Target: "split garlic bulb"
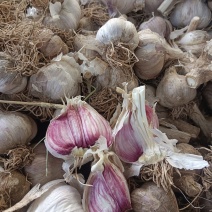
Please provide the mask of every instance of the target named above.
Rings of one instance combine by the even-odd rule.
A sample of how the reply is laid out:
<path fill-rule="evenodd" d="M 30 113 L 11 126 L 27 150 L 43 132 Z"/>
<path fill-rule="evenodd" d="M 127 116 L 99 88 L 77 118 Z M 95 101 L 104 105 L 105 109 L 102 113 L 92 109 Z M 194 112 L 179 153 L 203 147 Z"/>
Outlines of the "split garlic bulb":
<path fill-rule="evenodd" d="M 54 186 L 53 186 L 41 196 L 32 203 L 27 211 L 28 212 L 54 212 L 58 211 L 65 212 L 83 212 L 83 210 L 81 202 L 81 197 L 78 191 L 74 188 L 64 183 L 60 183 Z M 43 188 L 44 190 L 48 183 L 41 187 Z"/>
<path fill-rule="evenodd" d="M 181 106 L 188 103 L 193 100 L 196 96 L 197 91 L 194 89 L 190 88 L 187 84 L 185 76 L 181 75 L 178 74 L 175 67 L 169 67 L 171 68 L 167 69 L 165 74 L 163 78 L 160 82 L 156 90 L 156 96 L 159 100 L 159 102 L 162 106 L 170 108 Z"/>
<path fill-rule="evenodd" d="M 96 40 L 97 40 L 105 45 L 109 45 L 112 43 L 115 45 L 121 43 L 128 46 L 127 47 L 131 50 L 134 50 L 138 45 L 139 41 L 139 37 L 136 29 L 134 25 L 130 22 L 126 20 L 122 17 L 118 18 L 113 18 L 107 21 L 98 31 L 96 35 Z"/>
<path fill-rule="evenodd" d="M 42 100 L 48 99 L 55 102 L 57 101 L 61 101 L 62 98 L 67 97 L 73 97 L 80 94 L 80 89 L 81 77 L 79 69 L 79 65 L 76 63 L 74 59 L 68 56 L 62 56 L 58 61 L 54 61 L 54 60 L 48 65 L 43 67 L 35 74 L 30 77 L 29 86 L 28 84 L 29 93 L 33 96 L 41 99 Z"/>
<path fill-rule="evenodd" d="M 109 13 L 113 16 L 117 14 L 117 13 L 126 14 L 132 11 L 132 10 L 136 11 L 141 10 L 144 8 L 145 4 L 145 0 L 121 0 L 123 1 L 117 0 L 100 0 L 108 7 Z"/>
<path fill-rule="evenodd" d="M 203 51 L 204 48 L 206 44 L 206 40 L 207 42 L 210 38 L 210 37 L 206 31 L 200 30 L 197 30 L 189 32 L 182 36 L 182 38 L 176 42 L 180 48 L 195 55 L 195 56 L 199 57 Z"/>
<path fill-rule="evenodd" d="M 56 27 L 60 29 L 64 29 L 66 30 L 73 29 L 77 29 L 80 20 L 81 14 L 81 10 L 79 4 L 77 0 L 64 0 L 62 3 L 58 1 L 57 1 L 54 3 L 49 3 L 50 16 L 45 17 L 43 23 L 46 25 L 48 25 Z"/>
<path fill-rule="evenodd" d="M 148 29 L 144 30 L 142 30 L 138 32 L 139 36 L 139 43 L 138 47 L 135 51 L 135 54 L 139 60 L 134 66 L 134 70 L 136 75 L 140 78 L 145 80 L 152 79 L 158 76 L 162 69 L 164 65 L 166 60 L 171 59 L 175 59 L 182 58 L 184 54 L 183 53 L 180 49 L 174 48 L 173 48 L 168 44 L 164 38 Z"/>
<path fill-rule="evenodd" d="M 186 0 L 176 5 L 176 6 L 173 11 L 172 11 L 170 16 L 170 20 L 173 26 L 178 28 L 182 28 L 188 25 L 190 25 L 189 24 L 193 17 L 197 16 L 200 17 L 200 21 L 198 27 L 198 29 L 201 29 L 207 27 L 211 20 L 211 12 L 210 10 L 205 3 L 201 0 Z"/>
<path fill-rule="evenodd" d="M 0 52 L 0 92 L 6 94 L 15 94 L 20 92 L 24 90 L 27 85 L 27 77 L 24 77 L 19 74 L 19 73 L 13 71 L 14 64 L 12 59 L 10 56 L 3 52 Z"/>
<path fill-rule="evenodd" d="M 54 180 L 63 178 L 64 171 L 62 169 L 62 165 L 63 161 L 60 159 L 54 157 L 50 154 L 48 155 L 48 159 L 46 154 L 47 150 L 44 144 L 42 143 L 35 147 L 34 150 L 35 157 L 34 159 L 31 163 L 31 164 L 24 167 L 25 172 L 28 176 L 28 180 L 31 182 L 32 186 L 36 186 L 34 185 L 39 184 L 43 185 L 48 182 Z"/>
<path fill-rule="evenodd" d="M 155 32 L 159 34 L 161 36 L 165 38 L 169 38 L 168 37 L 172 29 L 171 23 L 167 20 L 159 16 L 155 16 L 153 17 L 147 21 L 140 24 L 142 25 L 139 26 L 139 30 L 142 30 L 149 29 L 153 32 Z"/>
<path fill-rule="evenodd" d="M 33 119 L 32 119 L 26 115 L 18 112 L 6 112 L 0 111 L 0 124 L 1 128 L 0 135 L 0 154 L 8 153 L 7 152 L 7 151 L 19 145 L 24 145 L 31 141 L 35 136 L 37 133 L 37 128 L 36 124 Z"/>

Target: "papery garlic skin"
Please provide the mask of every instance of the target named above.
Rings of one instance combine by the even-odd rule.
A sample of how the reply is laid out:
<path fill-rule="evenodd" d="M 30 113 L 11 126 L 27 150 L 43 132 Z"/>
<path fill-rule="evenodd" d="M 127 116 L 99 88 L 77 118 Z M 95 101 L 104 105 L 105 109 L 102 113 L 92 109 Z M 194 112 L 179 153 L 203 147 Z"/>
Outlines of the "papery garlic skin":
<path fill-rule="evenodd" d="M 20 76 L 22 75 L 18 73 L 13 71 L 13 69 L 14 65 L 11 57 L 5 53 L 4 52 L 0 52 L 0 92 L 6 94 L 14 94 L 18 93 L 22 91 L 26 88 L 27 84 L 27 77 L 26 77 Z"/>
<path fill-rule="evenodd" d="M 6 112 L 0 111 L 0 125 L 1 129 L 0 134 L 0 154 L 5 154 L 9 150 L 19 145 L 25 145 L 33 139 L 37 133 L 37 126 L 34 120 L 32 119 L 28 116 L 24 114 L 17 112 Z"/>
<path fill-rule="evenodd" d="M 144 8 L 145 2 L 144 0 L 100 0 L 108 7 L 109 13 L 112 17 L 113 16 L 117 14 L 117 13 L 126 14 L 132 11 L 132 10 L 139 11 L 137 10 L 142 10 Z"/>
<path fill-rule="evenodd" d="M 175 6 L 174 10 L 171 12 L 170 17 L 170 21 L 174 27 L 182 28 L 188 25 L 190 25 L 189 24 L 193 17 L 197 16 L 200 17 L 200 22 L 198 26 L 198 29 L 201 29 L 207 27 L 211 20 L 211 11 L 203 1 L 199 0 L 185 0 Z"/>
<path fill-rule="evenodd" d="M 56 102 L 60 101 L 65 97 L 73 97 L 80 94 L 80 89 L 81 77 L 79 69 L 79 66 L 72 57 L 64 56 L 58 61 L 54 61 L 54 60 L 48 65 L 43 67 L 35 74 L 30 77 L 29 85 L 28 86 L 29 92 L 32 96 L 37 97 L 44 101 L 44 100 L 48 99 L 48 100 Z"/>
<path fill-rule="evenodd" d="M 52 3 L 50 2 L 49 4 L 50 16 L 45 17 L 43 23 L 46 25 L 48 25 L 56 27 L 60 29 L 66 29 L 64 30 L 74 29 L 76 30 L 78 26 L 80 20 L 81 14 L 81 9 L 77 0 L 64 0 L 63 3 L 59 2 Z"/>
<path fill-rule="evenodd" d="M 27 212 L 54 212 L 58 211 L 65 212 L 83 212 L 83 210 L 81 202 L 81 197 L 78 191 L 74 188 L 64 183 L 60 183 L 52 187 L 47 191 L 40 197 L 33 202 L 28 209 Z M 45 188 L 45 185 L 42 187 Z"/>
<path fill-rule="evenodd" d="M 116 45 L 119 43 L 121 43 L 125 45 L 131 50 L 133 50 L 138 46 L 139 40 L 138 34 L 136 29 L 134 25 L 130 22 L 121 17 L 122 18 L 113 18 L 106 22 L 98 31 L 96 35 L 96 40 L 97 40 L 105 45 L 110 45 L 112 42 L 115 46 Z"/>
<path fill-rule="evenodd" d="M 36 184 L 40 184 L 41 186 L 50 181 L 63 178 L 64 171 L 62 170 L 62 166 L 63 160 L 53 157 L 50 153 L 48 156 L 48 160 L 46 154 L 47 150 L 44 144 L 42 143 L 41 143 L 33 149 L 33 154 L 34 152 L 35 156 L 31 164 L 25 166 L 24 169 L 29 181 L 30 181 L 32 186 L 35 186 Z"/>
<path fill-rule="evenodd" d="M 46 135 L 45 144 L 49 152 L 56 157 L 66 159 L 75 147 L 80 148 L 88 148 L 94 144 L 98 140 L 100 136 L 104 136 L 107 141 L 107 145 L 110 146 L 112 142 L 112 131 L 108 122 L 95 110 L 91 106 L 85 102 L 80 100 L 78 96 L 73 99 L 69 100 L 68 105 L 64 109 L 59 116 L 52 120 L 51 121 L 48 127 Z"/>
<path fill-rule="evenodd" d="M 126 180 L 119 167 L 115 165 L 109 157 L 110 153 L 100 153 L 98 160 L 94 161 L 92 167 L 91 172 L 87 181 L 87 185 L 88 184 L 93 186 L 86 186 L 83 196 L 83 207 L 85 211 L 94 212 L 100 212 L 98 211 L 107 212 L 122 212 L 131 209 L 130 195 L 129 192 Z M 118 160 L 117 156 L 115 160 Z"/>

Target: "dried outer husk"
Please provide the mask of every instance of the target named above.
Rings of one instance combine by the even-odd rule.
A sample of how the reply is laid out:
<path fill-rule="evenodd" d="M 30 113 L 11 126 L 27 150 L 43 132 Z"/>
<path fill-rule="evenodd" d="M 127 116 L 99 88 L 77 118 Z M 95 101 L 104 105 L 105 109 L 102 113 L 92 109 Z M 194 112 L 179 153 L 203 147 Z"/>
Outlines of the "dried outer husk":
<path fill-rule="evenodd" d="M 37 133 L 37 126 L 34 120 L 30 117 L 24 114 L 17 112 L 8 112 L 0 111 L 0 122 L 1 126 L 0 141 L 1 145 L 0 146 L 0 154 L 8 153 L 7 152 L 7 151 L 19 145 L 24 145 L 28 143 L 34 138 Z"/>
<path fill-rule="evenodd" d="M 136 75 L 140 78 L 145 80 L 152 79 L 158 76 L 162 70 L 166 61 L 170 59 L 176 59 L 183 58 L 184 54 L 180 49 L 171 47 L 166 41 L 164 38 L 148 29 L 144 30 L 142 30 L 138 32 L 139 38 L 139 45 L 137 49 L 135 50 L 135 54 L 139 60 L 134 66 L 134 70 Z"/>
<path fill-rule="evenodd" d="M 176 106 L 181 106 L 188 103 L 193 100 L 196 96 L 197 91 L 196 90 L 191 88 L 187 85 L 186 78 L 185 76 L 181 75 L 178 74 L 176 68 L 173 66 L 169 68 L 166 71 L 164 76 L 160 82 L 156 90 L 156 96 L 159 100 L 159 103 L 163 106 L 169 108 L 178 107 Z"/>
<path fill-rule="evenodd" d="M 131 198 L 133 210 L 136 212 L 144 212 L 155 211 L 159 212 L 170 211 L 177 212 L 179 211 L 177 201 L 175 196 L 172 190 L 170 189 L 167 193 L 162 187 L 158 187 L 155 183 L 151 182 L 148 182 L 143 184 L 140 188 L 136 188 L 131 194 Z"/>
<path fill-rule="evenodd" d="M 60 56 L 54 60 L 52 60 L 50 64 L 41 68 L 37 73 L 31 76 L 29 81 L 28 88 L 29 92 L 32 96 L 36 97 L 45 102 L 46 99 L 55 102 L 59 102 L 66 97 L 73 97 L 80 94 L 80 88 L 81 78 L 80 74 L 79 65 L 75 62 L 74 58 L 67 56 Z"/>
<path fill-rule="evenodd" d="M 140 25 L 138 30 L 142 30 L 149 29 L 153 32 L 155 32 L 159 34 L 161 36 L 168 39 L 169 38 L 169 34 L 170 34 L 172 30 L 172 26 L 170 22 L 167 20 L 159 16 L 153 16 L 153 17 L 148 20 L 148 21 L 141 23 L 141 25 Z"/>
<path fill-rule="evenodd" d="M 34 148 L 33 147 L 34 158 L 31 164 L 25 166 L 24 169 L 29 181 L 30 181 L 32 186 L 34 186 L 39 183 L 42 186 L 48 182 L 54 180 L 63 178 L 64 171 L 62 170 L 62 166 L 63 160 L 54 157 L 50 154 L 47 153 L 47 149 L 43 143 L 40 144 Z"/>
<path fill-rule="evenodd" d="M 27 212 L 41 211 L 47 212 L 46 211 L 52 212 L 56 211 L 71 212 L 75 212 L 75 211 L 79 212 L 83 212 L 83 210 L 81 201 L 81 197 L 78 191 L 73 187 L 64 183 L 60 183 L 54 186 L 53 186 L 32 203 L 28 209 Z M 46 184 L 40 189 L 45 188 Z"/>
<path fill-rule="evenodd" d="M 30 183 L 26 178 L 24 175 L 17 171 L 7 172 L 3 170 L 0 170 L 0 195 L 1 199 L 0 204 L 0 210 L 3 211 L 3 210 L 8 208 L 15 204 L 23 198 L 30 189 Z"/>
<path fill-rule="evenodd" d="M 198 26 L 198 29 L 202 29 L 206 27 L 207 27 L 211 20 L 211 12 L 210 10 L 204 2 L 200 0 L 185 0 L 176 5 L 174 9 L 171 13 L 170 16 L 170 20 L 173 26 L 178 28 L 182 28 L 188 25 L 193 17 L 196 16 L 200 17 L 200 22 Z"/>
<path fill-rule="evenodd" d="M 13 71 L 15 65 L 13 59 L 7 54 L 3 52 L 0 52 L 0 92 L 6 94 L 15 94 L 20 92 L 24 90 L 27 85 L 27 77 L 21 76 L 21 74 L 17 72 Z"/>
<path fill-rule="evenodd" d="M 211 110 L 212 110 L 212 81 L 209 81 L 205 87 L 204 86 L 203 92 L 202 94 L 204 98 L 207 103 L 208 108 Z"/>
<path fill-rule="evenodd" d="M 57 27 L 57 28 L 61 29 L 70 30 L 76 30 L 78 26 L 80 20 L 81 14 L 81 9 L 77 0 L 64 0 L 62 3 L 58 1 L 54 3 L 50 2 L 49 5 L 50 14 L 49 15 L 45 17 L 43 21 L 44 25 Z"/>

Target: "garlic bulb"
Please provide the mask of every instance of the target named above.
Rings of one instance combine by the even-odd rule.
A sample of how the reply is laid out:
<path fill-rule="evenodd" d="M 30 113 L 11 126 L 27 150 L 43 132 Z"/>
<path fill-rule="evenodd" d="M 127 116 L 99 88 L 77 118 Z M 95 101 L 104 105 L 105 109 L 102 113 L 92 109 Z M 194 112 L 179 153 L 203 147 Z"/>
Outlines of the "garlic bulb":
<path fill-rule="evenodd" d="M 115 16 L 117 13 L 126 14 L 132 11 L 132 10 L 136 11 L 141 10 L 143 9 L 145 5 L 145 1 L 143 0 L 121 0 L 123 1 L 117 0 L 100 0 L 108 7 L 109 13 L 111 16 Z"/>
<path fill-rule="evenodd" d="M 207 27 L 211 20 L 211 12 L 210 10 L 205 3 L 201 0 L 186 0 L 176 5 L 176 6 L 172 12 L 171 13 L 170 17 L 170 21 L 174 27 L 181 28 L 182 28 L 188 25 L 194 16 L 196 16 L 200 17 L 200 21 L 198 27 L 198 29 L 201 29 Z"/>
<path fill-rule="evenodd" d="M 121 43 L 125 45 L 132 51 L 138 46 L 139 40 L 138 34 L 136 29 L 134 25 L 130 22 L 126 20 L 122 17 L 118 18 L 113 18 L 107 21 L 98 31 L 96 35 L 96 40 L 97 40 L 105 45 L 110 45 L 112 42 L 115 46 L 116 45 L 119 43 Z"/>
<path fill-rule="evenodd" d="M 209 40 L 209 36 L 207 32 L 202 30 L 197 30 L 186 33 L 182 38 L 181 38 L 177 41 L 176 42 L 180 48 L 195 55 L 195 56 L 199 57 L 203 51 L 204 48 L 206 44 L 206 41 Z"/>
<path fill-rule="evenodd" d="M 13 71 L 14 64 L 12 59 L 10 56 L 3 52 L 0 52 L 0 92 L 6 94 L 13 94 L 18 93 L 24 90 L 27 85 L 27 77 L 24 77 L 19 74 L 19 73 Z"/>
<path fill-rule="evenodd" d="M 208 107 L 212 110 L 212 81 L 209 81 L 206 86 L 205 86 L 202 94 L 207 103 Z"/>
<path fill-rule="evenodd" d="M 158 33 L 161 37 L 168 38 L 171 31 L 172 31 L 172 27 L 170 22 L 167 20 L 159 16 L 155 16 L 153 17 L 147 21 L 142 23 L 140 24 L 142 25 L 140 25 L 138 30 L 140 31 L 141 30 L 149 29 L 153 32 L 154 32 Z"/>
<path fill-rule="evenodd" d="M 156 96 L 159 100 L 159 102 L 162 106 L 170 108 L 181 106 L 188 103 L 193 100 L 196 96 L 197 91 L 196 90 L 191 88 L 187 85 L 185 76 L 181 75 L 178 74 L 175 67 L 169 67 L 171 68 L 167 69 L 165 74 L 163 78 L 160 82 L 156 90 Z"/>
<path fill-rule="evenodd" d="M 54 212 L 58 211 L 65 212 L 83 212 L 83 210 L 81 202 L 81 197 L 78 191 L 74 188 L 64 183 L 60 183 L 52 187 L 41 196 L 32 203 L 28 209 L 27 212 Z M 47 184 L 42 187 L 44 190 Z"/>
<path fill-rule="evenodd" d="M 86 183 L 92 186 L 86 186 L 84 191 L 83 198 L 83 207 L 85 211 L 115 211 L 119 212 L 123 211 L 127 211 L 131 209 L 131 205 L 130 196 L 127 183 L 125 178 L 123 174 L 123 167 L 117 156 L 115 156 L 113 152 L 108 152 L 104 153 L 103 151 L 98 153 L 98 155 L 94 161 L 91 168 L 91 172 L 88 179 Z"/>
<path fill-rule="evenodd" d="M 172 190 L 171 189 L 167 192 L 162 188 L 157 186 L 154 182 L 148 182 L 143 184 L 140 188 L 136 188 L 131 194 L 131 198 L 133 209 L 136 212 L 147 212 L 154 211 L 161 212 L 168 211 L 177 212 L 179 211 L 177 201 L 175 196 Z"/>
<path fill-rule="evenodd" d="M 159 6 L 160 6 L 163 1 L 164 0 L 147 0 L 149 1 L 145 1 L 145 5 L 144 10 L 146 13 L 151 13 L 152 15 L 153 11 L 155 15 L 156 14 L 158 13 L 157 10 Z"/>
<path fill-rule="evenodd" d="M 77 0 L 64 0 L 62 3 L 58 1 L 54 3 L 49 3 L 50 16 L 45 17 L 43 21 L 44 24 L 56 27 L 60 29 L 64 29 L 67 30 L 72 29 L 76 30 L 78 26 L 80 20 L 81 14 L 81 10 L 79 4 Z"/>
<path fill-rule="evenodd" d="M 21 200 L 26 194 L 30 189 L 30 182 L 26 180 L 26 176 L 17 171 L 7 172 L 9 171 L 0 170 L 0 195 L 1 199 L 0 210 L 5 209 L 15 204 Z"/>
<path fill-rule="evenodd" d="M 127 68 L 124 72 L 121 68 L 113 68 L 109 66 L 103 73 L 97 76 L 96 77 L 94 84 L 95 87 L 99 89 L 106 87 L 113 88 L 115 91 L 116 87 L 123 87 L 122 83 L 126 82 L 127 84 L 128 82 L 127 87 L 128 91 L 130 91 L 134 88 L 138 86 L 138 81 L 136 77 L 136 76 L 133 75 L 131 70 L 127 70 Z"/>
<path fill-rule="evenodd" d="M 72 97 L 80 94 L 80 89 L 81 77 L 79 69 L 79 65 L 76 63 L 74 59 L 68 56 L 62 56 L 62 57 L 55 61 L 54 60 L 48 65 L 43 67 L 35 74 L 30 77 L 29 86 L 28 84 L 29 93 L 33 96 L 41 99 L 42 100 L 48 99 L 52 101 L 61 101 L 62 98 L 67 97 Z"/>
<path fill-rule="evenodd" d="M 50 154 L 49 154 L 47 159 L 46 153 L 46 149 L 45 145 L 42 143 L 35 147 L 34 150 L 35 157 L 31 164 L 24 167 L 25 172 L 28 176 L 28 180 L 31 182 L 32 186 L 36 186 L 34 185 L 39 184 L 43 185 L 48 182 L 54 180 L 63 178 L 64 171 L 62 169 L 62 165 L 63 161 L 60 159 L 54 157 Z"/>
<path fill-rule="evenodd" d="M 134 70 L 136 75 L 140 78 L 145 80 L 152 79 L 158 76 L 162 69 L 166 60 L 171 59 L 176 59 L 181 58 L 185 55 L 183 53 L 180 49 L 174 48 L 173 48 L 167 43 L 165 39 L 160 36 L 156 33 L 154 33 L 150 30 L 149 29 L 145 30 L 142 30 L 138 32 L 139 36 L 139 43 L 138 47 L 135 51 L 135 54 L 139 60 L 134 66 Z"/>
<path fill-rule="evenodd" d="M 60 54 L 60 53 L 67 54 L 69 51 L 68 47 L 62 40 L 59 36 L 55 35 L 54 34 L 50 29 L 44 28 L 45 29 L 38 30 L 35 35 L 37 37 L 38 42 L 37 40 L 36 46 L 41 52 L 44 56 L 48 58 L 52 58 Z"/>
<path fill-rule="evenodd" d="M 0 111 L 0 123 L 1 127 L 0 138 L 0 154 L 6 154 L 8 150 L 9 150 L 19 145 L 24 145 L 31 141 L 35 136 L 37 132 L 37 127 L 35 122 L 31 118 L 24 114 L 17 112 L 6 112 Z"/>
<path fill-rule="evenodd" d="M 107 141 L 107 145 L 110 146 L 112 142 L 112 131 L 108 122 L 95 110 L 91 106 L 85 102 L 81 101 L 79 97 L 75 97 L 75 98 L 68 100 L 67 106 L 62 110 L 60 115 L 51 121 L 48 127 L 46 134 L 45 144 L 49 152 L 56 157 L 66 159 L 70 154 L 74 148 L 88 148 L 94 144 L 98 140 L 100 136 L 104 136 Z"/>

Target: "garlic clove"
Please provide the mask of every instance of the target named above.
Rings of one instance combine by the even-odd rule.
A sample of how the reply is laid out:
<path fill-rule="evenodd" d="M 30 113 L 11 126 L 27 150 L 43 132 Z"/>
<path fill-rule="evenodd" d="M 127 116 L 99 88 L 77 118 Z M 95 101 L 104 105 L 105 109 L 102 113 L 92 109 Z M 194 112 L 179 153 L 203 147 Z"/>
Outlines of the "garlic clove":
<path fill-rule="evenodd" d="M 87 181 L 87 185 L 88 184 L 92 186 L 86 186 L 84 191 L 83 198 L 83 206 L 85 211 L 102 211 L 102 209 L 105 211 L 126 211 L 131 209 L 130 195 L 129 192 L 126 180 L 123 175 L 121 170 L 114 164 L 112 158 L 115 157 L 117 161 L 119 159 L 115 156 L 114 156 L 112 152 L 106 153 L 102 152 L 98 154 L 98 158 L 92 165 L 93 170 L 91 172 Z"/>
<path fill-rule="evenodd" d="M 171 12 L 170 17 L 170 21 L 174 27 L 181 28 L 185 27 L 185 26 L 189 25 L 189 24 L 193 17 L 197 16 L 200 17 L 200 22 L 198 26 L 198 29 L 201 29 L 207 27 L 211 20 L 211 12 L 210 10 L 204 2 L 199 0 L 185 0 L 175 6 L 174 10 Z"/>
<path fill-rule="evenodd" d="M 56 157 L 62 158 L 66 159 L 75 147 L 78 148 L 88 148 L 94 144 L 98 140 L 100 136 L 104 136 L 107 141 L 107 146 L 110 146 L 112 142 L 112 131 L 109 124 L 98 112 L 93 109 L 90 105 L 83 101 L 82 102 L 78 96 L 68 101 L 68 105 L 64 109 L 59 116 L 52 120 L 49 125 L 47 130 L 45 142 L 47 148 L 50 153 Z"/>
<path fill-rule="evenodd" d="M 35 74 L 30 77 L 30 80 L 28 85 L 29 93 L 33 96 L 39 98 L 44 101 L 47 99 L 48 100 L 56 102 L 60 101 L 65 97 L 72 97 L 80 94 L 80 89 L 81 77 L 79 69 L 79 65 L 76 63 L 74 59 L 68 56 L 64 56 L 58 61 L 53 61 L 48 65 L 43 67 Z"/>
<path fill-rule="evenodd" d="M 24 145 L 31 141 L 35 136 L 37 133 L 37 128 L 36 124 L 32 118 L 24 114 L 17 112 L 6 112 L 0 111 L 0 121 L 1 129 L 2 129 L 0 133 L 0 154 L 6 154 L 8 150 L 14 148 L 19 145 Z"/>
<path fill-rule="evenodd" d="M 196 90 L 191 88 L 187 85 L 186 78 L 185 76 L 181 75 L 178 74 L 175 67 L 170 67 L 170 68 L 166 70 L 165 76 L 163 78 L 160 82 L 156 90 L 156 96 L 159 100 L 159 102 L 162 106 L 170 108 L 181 106 L 188 103 L 193 100 L 196 96 L 197 91 Z"/>
<path fill-rule="evenodd" d="M 42 143 L 35 147 L 34 150 L 35 157 L 31 164 L 24 167 L 25 172 L 28 177 L 28 179 L 34 187 L 37 184 L 41 184 L 41 186 L 50 181 L 63 178 L 64 171 L 62 170 L 62 166 L 63 160 L 54 157 L 50 154 L 47 159 L 46 150 L 47 152 L 47 150 L 44 144 Z"/>

